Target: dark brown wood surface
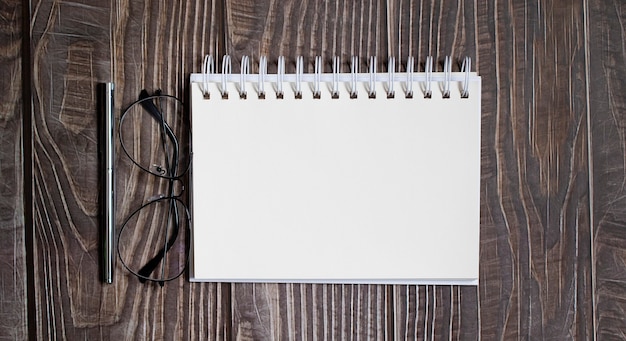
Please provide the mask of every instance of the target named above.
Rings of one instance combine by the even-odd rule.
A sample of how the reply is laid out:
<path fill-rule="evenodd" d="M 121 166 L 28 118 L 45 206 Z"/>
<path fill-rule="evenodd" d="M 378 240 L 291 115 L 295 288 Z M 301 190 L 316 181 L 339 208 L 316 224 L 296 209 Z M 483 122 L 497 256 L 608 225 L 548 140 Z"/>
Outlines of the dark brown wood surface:
<path fill-rule="evenodd" d="M 17 2 L 0 0 L 0 48 L 2 79 L 0 170 L 2 177 L 0 224 L 3 234 L 0 255 L 0 339 L 24 339 L 29 334 L 39 339 L 200 339 L 267 340 L 290 339 L 454 340 L 491 339 L 613 340 L 626 339 L 626 194 L 626 55 L 624 27 L 626 6 L 619 1 L 429 1 L 408 0 L 355 2 L 349 1 L 190 1 L 178 3 L 143 1 Z M 458 60 L 469 55 L 482 78 L 481 243 L 479 286 L 422 286 L 189 283 L 183 277 L 162 287 L 140 283 L 117 265 L 114 285 L 99 282 L 98 177 L 96 82 L 115 81 L 117 115 L 145 88 L 185 98 L 188 74 L 199 71 L 204 53 L 233 55 L 235 72 L 241 56 L 276 58 L 284 54 L 291 63 L 301 54 L 310 73 L 314 56 L 323 55 L 328 73 L 332 56 L 341 56 L 345 73 L 351 55 L 360 55 L 362 70 L 369 55 L 378 55 L 379 70 L 386 70 L 387 55 L 405 60 L 410 53 L 421 63 L 431 54 L 440 63 L 447 54 Z M 117 146 L 117 188 L 118 225 L 139 205 L 162 190 L 163 183 L 141 173 L 125 158 Z M 30 9 L 30 31 L 22 31 L 22 8 Z M 22 193 L 22 181 L 32 185 L 32 193 Z M 21 38 L 27 37 L 28 54 L 21 50 Z M 28 67 L 32 75 L 22 79 L 22 67 Z M 32 96 L 22 98 L 22 83 Z M 24 111 L 32 105 L 32 118 Z M 27 310 L 27 296 L 34 301 Z"/>
<path fill-rule="evenodd" d="M 626 5 L 619 2 L 592 1 L 588 7 L 589 17 L 588 40 L 588 96 L 590 124 L 590 158 L 593 171 L 592 175 L 591 190 L 593 218 L 592 222 L 594 267 L 596 318 L 596 332 L 599 340 L 626 340 L 626 320 L 623 315 L 626 310 L 626 132 L 626 36 L 624 29 L 626 18 Z"/>
<path fill-rule="evenodd" d="M 0 305 L 0 339 L 20 340 L 27 337 L 27 294 L 24 213 L 23 179 L 22 126 L 23 111 L 22 92 L 22 60 L 21 55 L 23 39 L 22 28 L 22 6 L 19 0 L 0 1 L 0 147 Z"/>

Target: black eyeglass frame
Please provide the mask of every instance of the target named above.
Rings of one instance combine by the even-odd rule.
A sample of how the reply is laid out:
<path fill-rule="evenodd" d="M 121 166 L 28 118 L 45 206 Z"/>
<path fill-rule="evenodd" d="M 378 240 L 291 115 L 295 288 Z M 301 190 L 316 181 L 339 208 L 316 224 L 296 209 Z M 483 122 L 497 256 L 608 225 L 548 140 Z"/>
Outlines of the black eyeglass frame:
<path fill-rule="evenodd" d="M 149 174 L 168 180 L 168 194 L 148 201 L 135 210 L 126 218 L 119 231 L 116 246 L 119 258 L 124 268 L 139 279 L 143 283 L 147 281 L 156 282 L 161 286 L 166 282 L 171 281 L 179 277 L 187 270 L 189 262 L 191 217 L 189 208 L 180 198 L 184 189 L 184 184 L 179 194 L 174 194 L 175 183 L 181 180 L 189 171 L 191 163 L 191 152 L 182 172 L 177 175 L 180 149 L 178 138 L 164 118 L 159 108 L 153 101 L 164 98 L 178 102 L 184 113 L 184 103 L 175 96 L 163 95 L 158 91 L 153 95 L 149 95 L 146 90 L 142 90 L 138 100 L 132 103 L 121 115 L 119 123 L 119 140 L 123 151 L 133 164 Z M 130 220 L 143 209 L 149 206 L 165 200 L 169 201 L 168 222 L 166 226 L 164 246 L 138 271 L 133 270 L 124 260 L 119 246 L 121 237 Z M 123 123 L 127 114 L 137 105 L 141 106 L 159 125 L 161 143 L 166 157 L 165 172 L 155 172 L 146 167 L 129 154 L 122 136 Z M 185 263 L 179 272 L 167 277 L 156 278 L 148 276 L 156 271 L 162 261 L 167 257 L 167 253 L 173 246 L 180 232 L 180 214 L 179 203 L 184 210 L 187 237 L 185 241 Z M 172 142 L 172 160 L 170 164 L 166 137 Z M 169 223 L 171 213 L 174 217 L 174 222 L 170 238 Z M 191 131 L 187 122 L 187 134 L 189 146 L 191 139 Z M 161 170 L 160 165 L 156 170 Z M 187 118 L 183 116 L 183 121 Z"/>
<path fill-rule="evenodd" d="M 174 172 L 172 176 L 164 175 L 161 173 L 156 173 L 142 165 L 139 161 L 135 160 L 128 151 L 122 137 L 122 127 L 127 114 L 136 105 L 141 105 L 161 126 L 161 135 L 165 133 L 174 143 L 176 147 L 174 156 L 177 156 L 179 152 L 178 147 L 179 145 L 178 140 L 168 124 L 163 119 L 162 115 L 152 101 L 159 98 L 165 98 L 173 100 L 177 102 L 184 108 L 183 102 L 175 96 L 161 94 L 158 92 L 154 95 L 149 96 L 146 90 L 142 90 L 139 100 L 132 103 L 121 115 L 119 123 L 119 138 L 122 149 L 127 157 L 137 166 L 146 172 L 165 179 L 180 179 L 189 171 L 191 164 L 191 153 L 182 172 L 178 175 Z M 190 145 L 191 137 L 191 131 L 188 127 L 187 131 L 188 135 L 188 142 Z M 163 135 L 160 139 L 163 140 Z"/>

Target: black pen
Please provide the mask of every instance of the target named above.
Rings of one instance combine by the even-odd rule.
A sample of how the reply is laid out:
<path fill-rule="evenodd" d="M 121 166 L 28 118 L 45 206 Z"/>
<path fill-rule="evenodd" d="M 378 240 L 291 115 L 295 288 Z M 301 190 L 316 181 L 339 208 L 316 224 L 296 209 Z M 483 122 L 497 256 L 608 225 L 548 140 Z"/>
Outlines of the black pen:
<path fill-rule="evenodd" d="M 112 284 L 113 278 L 114 248 L 115 218 L 114 197 L 114 104 L 114 84 L 110 82 L 108 83 L 100 84 L 101 98 L 101 132 L 100 143 L 102 178 L 103 187 L 101 195 L 102 201 L 101 200 L 102 217 L 101 221 L 102 235 L 102 268 L 103 282 Z"/>

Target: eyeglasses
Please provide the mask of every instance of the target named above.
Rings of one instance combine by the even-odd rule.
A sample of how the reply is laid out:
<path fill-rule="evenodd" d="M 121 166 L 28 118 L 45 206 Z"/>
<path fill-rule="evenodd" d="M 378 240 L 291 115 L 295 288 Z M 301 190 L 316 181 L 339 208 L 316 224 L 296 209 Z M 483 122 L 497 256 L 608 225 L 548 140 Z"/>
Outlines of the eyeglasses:
<path fill-rule="evenodd" d="M 119 130 L 119 138 L 122 149 L 132 163 L 147 175 L 146 188 L 157 188 L 160 194 L 153 195 L 144 203 L 127 217 L 120 229 L 117 242 L 117 249 L 122 265 L 142 282 L 151 281 L 156 282 L 163 286 L 164 282 L 173 280 L 182 275 L 187 268 L 190 240 L 190 214 L 183 195 L 184 189 L 184 178 L 190 166 L 190 131 L 188 121 L 185 116 L 183 103 L 173 96 L 163 95 L 159 91 L 152 96 L 144 89 L 138 100 L 129 106 L 120 117 Z M 132 188 L 133 191 L 141 191 L 141 188 Z"/>

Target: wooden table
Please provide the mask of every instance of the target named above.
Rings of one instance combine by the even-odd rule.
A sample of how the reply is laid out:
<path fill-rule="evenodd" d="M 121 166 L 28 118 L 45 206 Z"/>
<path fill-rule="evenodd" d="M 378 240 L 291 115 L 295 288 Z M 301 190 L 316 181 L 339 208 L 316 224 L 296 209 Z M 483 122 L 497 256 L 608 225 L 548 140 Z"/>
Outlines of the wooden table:
<path fill-rule="evenodd" d="M 626 334 L 626 97 L 626 5 L 618 1 L 389 1 L 221 1 L 39 1 L 0 0 L 1 111 L 0 189 L 0 339 L 232 339 L 236 340 L 321 339 L 455 339 L 623 339 Z M 98 273 L 98 183 L 96 82 L 115 81 L 117 109 L 129 105 L 143 88 L 186 98 L 189 73 L 199 72 L 205 53 L 221 56 L 228 52 L 233 58 L 286 55 L 288 61 L 304 55 L 307 72 L 312 72 L 313 56 L 341 56 L 345 73 L 351 55 L 377 55 L 382 71 L 388 55 L 405 60 L 410 53 L 423 63 L 429 54 L 441 62 L 446 54 L 457 60 L 469 55 L 482 78 L 481 266 L 479 287 L 422 286 L 189 283 L 183 278 L 163 286 L 141 284 L 117 266 L 114 285 L 100 284 Z M 155 190 L 155 184 L 141 177 L 118 157 L 118 222 Z"/>

